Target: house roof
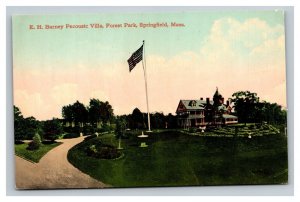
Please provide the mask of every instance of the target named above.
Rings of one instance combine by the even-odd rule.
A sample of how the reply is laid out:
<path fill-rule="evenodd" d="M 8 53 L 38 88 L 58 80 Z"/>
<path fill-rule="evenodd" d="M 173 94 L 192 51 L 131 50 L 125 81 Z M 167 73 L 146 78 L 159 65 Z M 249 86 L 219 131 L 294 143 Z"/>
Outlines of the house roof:
<path fill-rule="evenodd" d="M 206 105 L 206 101 L 204 100 L 180 100 L 187 110 L 200 110 L 204 109 L 205 105 Z M 211 105 L 213 102 L 210 101 Z M 192 103 L 194 102 L 195 104 L 193 105 Z"/>
<path fill-rule="evenodd" d="M 185 109 L 190 110 L 201 110 L 205 108 L 207 106 L 206 101 L 207 100 L 202 100 L 199 99 L 195 100 L 180 100 L 180 102 L 184 105 Z M 228 111 L 227 110 L 227 105 L 223 104 L 219 106 L 218 105 L 218 110 Z M 213 100 L 209 100 L 209 102 L 212 106 L 214 103 L 214 101 Z M 196 103 L 193 106 L 192 102 Z"/>
<path fill-rule="evenodd" d="M 225 105 L 223 104 L 219 106 L 218 105 L 218 110 L 221 110 L 226 111 L 227 109 Z"/>

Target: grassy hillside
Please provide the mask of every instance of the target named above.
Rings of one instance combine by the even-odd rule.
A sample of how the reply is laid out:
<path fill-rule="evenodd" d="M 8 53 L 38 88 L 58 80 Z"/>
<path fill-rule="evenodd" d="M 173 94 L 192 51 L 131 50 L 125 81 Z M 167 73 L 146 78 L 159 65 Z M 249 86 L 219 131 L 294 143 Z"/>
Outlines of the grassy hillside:
<path fill-rule="evenodd" d="M 276 184 L 287 183 L 288 174 L 287 169 L 287 140 L 285 136 L 280 134 L 264 136 L 257 136 L 250 138 L 240 137 L 232 138 L 216 136 L 192 136 L 184 134 L 179 131 L 163 131 L 151 133 L 146 140 L 148 147 L 142 148 L 138 147 L 141 141 L 137 136 L 140 132 L 130 132 L 128 139 L 122 141 L 123 151 L 123 157 L 115 160 L 108 160 L 98 159 L 87 156 L 86 149 L 99 141 L 103 143 L 117 146 L 117 141 L 111 133 L 104 136 L 91 139 L 80 144 L 71 149 L 68 154 L 68 158 L 71 163 L 82 171 L 99 180 L 116 187 L 155 186 L 176 186 L 209 185 L 257 184 Z"/>

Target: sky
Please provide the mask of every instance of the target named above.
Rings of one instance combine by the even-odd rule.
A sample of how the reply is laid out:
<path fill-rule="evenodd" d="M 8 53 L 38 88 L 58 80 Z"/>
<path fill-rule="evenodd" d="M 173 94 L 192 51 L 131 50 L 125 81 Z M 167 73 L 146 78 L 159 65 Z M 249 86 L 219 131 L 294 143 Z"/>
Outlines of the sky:
<path fill-rule="evenodd" d="M 146 105 L 144 75 L 142 63 L 139 63 L 130 73 L 127 61 L 131 54 L 139 48 L 145 39 L 144 61 L 147 69 L 149 108 L 150 112 L 175 113 L 178 104 L 180 99 L 196 99 L 212 97 L 217 87 L 225 99 L 229 99 L 234 92 L 247 90 L 257 93 L 261 100 L 278 103 L 286 108 L 286 88 L 284 14 L 282 11 L 248 11 L 218 12 L 209 11 L 205 12 L 147 13 L 115 13 L 75 15 L 42 15 L 13 16 L 13 69 L 14 103 L 21 111 L 24 116 L 33 116 L 39 120 L 46 120 L 54 117 L 61 118 L 61 107 L 79 101 L 88 106 L 90 98 L 95 98 L 109 102 L 112 106 L 116 115 L 130 114 L 136 106 L 142 111 L 146 112 Z M 119 28 L 87 29 L 45 29 L 46 25 L 64 25 L 68 24 L 77 25 L 99 23 L 104 25 L 108 24 L 141 23 L 157 23 L 168 23 L 168 28 L 131 28 L 123 27 Z M 184 27 L 171 27 L 172 22 L 184 24 Z M 36 28 L 39 24 L 45 28 L 41 30 L 35 29 L 29 29 L 30 25 Z"/>

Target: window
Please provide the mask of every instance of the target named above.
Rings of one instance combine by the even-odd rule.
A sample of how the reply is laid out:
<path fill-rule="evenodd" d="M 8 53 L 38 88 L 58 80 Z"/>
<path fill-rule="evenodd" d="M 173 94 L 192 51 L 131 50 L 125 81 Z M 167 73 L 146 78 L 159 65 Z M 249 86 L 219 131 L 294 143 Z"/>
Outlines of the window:
<path fill-rule="evenodd" d="M 190 100 L 189 106 L 195 107 L 196 106 L 196 102 L 197 101 L 193 100 L 191 102 Z"/>

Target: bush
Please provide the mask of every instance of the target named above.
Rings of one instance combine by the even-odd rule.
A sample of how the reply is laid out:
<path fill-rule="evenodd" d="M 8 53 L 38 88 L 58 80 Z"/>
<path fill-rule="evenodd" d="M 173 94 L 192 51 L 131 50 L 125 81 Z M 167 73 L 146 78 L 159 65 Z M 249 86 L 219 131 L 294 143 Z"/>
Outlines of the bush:
<path fill-rule="evenodd" d="M 63 139 L 70 139 L 80 137 L 80 134 L 76 133 L 67 133 L 69 134 L 65 134 L 63 137 Z"/>
<path fill-rule="evenodd" d="M 92 126 L 87 126 L 87 125 L 83 127 L 83 133 L 85 136 L 88 135 L 93 135 L 95 132 L 95 128 Z"/>
<path fill-rule="evenodd" d="M 78 133 L 79 135 L 79 133 L 84 131 L 84 128 L 82 127 L 80 127 L 77 125 L 73 127 L 72 126 L 66 127 L 64 127 L 64 132 L 69 133 Z"/>
<path fill-rule="evenodd" d="M 62 133 L 63 129 L 61 123 L 59 119 L 51 119 L 53 120 L 48 120 L 43 123 L 44 138 L 43 139 L 47 140 L 51 140 L 53 141 L 59 138 Z"/>
<path fill-rule="evenodd" d="M 74 133 L 75 131 L 75 127 L 69 126 L 68 127 L 64 127 L 63 130 L 64 132 L 69 133 Z"/>
<path fill-rule="evenodd" d="M 115 148 L 111 146 L 102 146 L 104 147 L 100 147 L 100 148 L 96 154 L 96 158 L 107 159 L 115 159 L 121 156 L 121 153 Z"/>
<path fill-rule="evenodd" d="M 96 131 L 101 133 L 104 132 L 109 132 L 114 129 L 112 125 L 104 124 L 103 124 L 101 128 Z"/>
<path fill-rule="evenodd" d="M 27 148 L 29 150 L 38 150 L 40 148 L 41 144 L 41 138 L 39 134 L 37 133 L 36 133 L 33 138 L 33 139 L 29 144 Z"/>
<path fill-rule="evenodd" d="M 99 141 L 98 144 L 94 144 L 86 148 L 86 154 L 89 156 L 99 159 L 115 159 L 121 156 L 121 152 L 114 147 L 109 145 L 101 144 Z"/>

